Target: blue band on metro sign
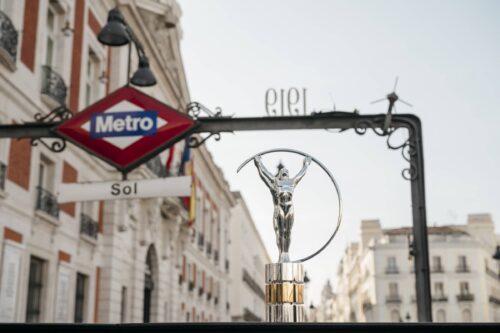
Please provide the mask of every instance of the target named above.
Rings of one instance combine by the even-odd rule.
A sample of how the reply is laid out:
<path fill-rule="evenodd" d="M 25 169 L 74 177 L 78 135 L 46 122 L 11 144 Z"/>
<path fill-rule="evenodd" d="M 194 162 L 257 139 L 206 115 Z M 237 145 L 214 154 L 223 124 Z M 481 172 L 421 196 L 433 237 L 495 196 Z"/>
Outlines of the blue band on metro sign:
<path fill-rule="evenodd" d="M 157 129 L 157 112 L 155 111 L 145 110 L 147 111 L 132 111 L 120 112 L 98 113 L 92 114 L 90 126 L 90 134 L 92 138 L 114 137 L 127 136 L 152 136 L 156 135 Z"/>

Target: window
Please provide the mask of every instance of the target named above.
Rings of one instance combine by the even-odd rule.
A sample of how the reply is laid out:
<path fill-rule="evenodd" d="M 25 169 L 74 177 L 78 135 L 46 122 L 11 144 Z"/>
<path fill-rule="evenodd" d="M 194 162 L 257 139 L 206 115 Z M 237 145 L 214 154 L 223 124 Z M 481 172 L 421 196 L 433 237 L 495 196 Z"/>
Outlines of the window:
<path fill-rule="evenodd" d="M 468 282 L 460 282 L 460 294 L 465 295 L 466 295 L 470 294 Z"/>
<path fill-rule="evenodd" d="M 40 321 L 41 307 L 41 300 L 43 284 L 43 278 L 44 260 L 31 256 L 30 261 L 30 267 L 28 287 L 28 291 L 26 313 L 26 323 L 36 323 Z"/>
<path fill-rule="evenodd" d="M 127 287 L 123 286 L 122 285 L 121 297 L 121 301 L 120 318 L 120 322 L 122 323 L 126 322 L 126 317 L 127 299 Z"/>
<path fill-rule="evenodd" d="M 432 259 L 433 266 L 432 267 L 432 271 L 437 272 L 441 272 L 443 271 L 441 263 L 441 257 L 439 256 L 433 256 Z"/>
<path fill-rule="evenodd" d="M 398 287 L 397 283 L 389 283 L 389 295 L 393 296 L 397 296 L 398 294 Z"/>
<path fill-rule="evenodd" d="M 459 256 L 458 259 L 458 263 L 457 272 L 468 272 L 469 270 L 467 263 L 466 256 Z"/>
<path fill-rule="evenodd" d="M 75 304 L 74 323 L 81 323 L 84 321 L 85 309 L 85 297 L 87 286 L 88 277 L 85 275 L 77 272 L 76 289 Z"/>
<path fill-rule="evenodd" d="M 434 286 L 435 288 L 435 296 L 439 298 L 444 296 L 444 290 L 443 283 L 441 282 L 436 282 Z"/>
<path fill-rule="evenodd" d="M 57 19 L 57 14 L 55 8 L 51 5 L 48 6 L 46 21 L 46 35 L 47 33 L 46 42 L 46 52 L 45 65 L 52 67 L 55 62 L 55 52 L 57 48 L 56 43 Z"/>
<path fill-rule="evenodd" d="M 85 90 L 85 94 L 86 107 L 96 101 L 99 97 L 100 84 L 99 80 L 100 66 L 100 61 L 96 53 L 91 49 L 89 49 L 87 61 L 86 81 Z"/>
<path fill-rule="evenodd" d="M 441 309 L 437 311 L 436 317 L 436 321 L 439 322 L 446 322 L 446 314 L 444 310 Z"/>
<path fill-rule="evenodd" d="M 463 322 L 472 322 L 472 315 L 470 310 L 468 309 L 464 309 L 462 312 L 462 318 Z"/>
<path fill-rule="evenodd" d="M 54 167 L 54 163 L 48 159 L 48 158 L 41 154 L 40 159 L 39 167 L 38 182 L 38 186 L 49 192 L 53 192 Z"/>
<path fill-rule="evenodd" d="M 386 272 L 387 274 L 391 274 L 398 273 L 398 271 L 396 261 L 396 257 L 395 257 L 392 256 L 387 258 L 387 265 Z"/>
<path fill-rule="evenodd" d="M 399 311 L 395 310 L 394 310 L 392 311 L 391 312 L 391 322 L 400 322 L 401 320 L 400 321 L 400 316 Z"/>

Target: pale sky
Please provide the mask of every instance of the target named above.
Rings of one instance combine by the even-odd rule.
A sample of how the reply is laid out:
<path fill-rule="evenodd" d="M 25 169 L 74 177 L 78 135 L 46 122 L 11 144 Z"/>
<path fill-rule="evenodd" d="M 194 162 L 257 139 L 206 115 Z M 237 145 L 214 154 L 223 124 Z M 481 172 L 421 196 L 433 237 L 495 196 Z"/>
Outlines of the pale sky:
<path fill-rule="evenodd" d="M 496 225 L 496 233 L 500 232 L 500 156 L 498 148 L 500 137 L 496 124 L 500 121 L 500 1 L 361 1 L 179 0 L 183 13 L 181 24 L 184 33 L 182 43 L 183 58 L 192 100 L 201 102 L 210 108 L 221 106 L 225 115 L 265 117 L 265 93 L 267 89 L 307 88 L 307 109 L 331 109 L 334 101 L 338 110 L 359 109 L 362 114 L 384 113 L 388 103 L 369 104 L 392 91 L 395 77 L 399 76 L 397 93 L 415 107 L 398 104 L 397 113 L 416 113 L 423 122 L 427 215 L 429 225 L 464 224 L 469 213 L 491 213 Z M 340 186 L 344 202 L 344 220 L 337 238 L 325 252 L 305 264 L 312 281 L 308 297 L 318 303 L 321 289 L 328 278 L 335 284 L 336 267 L 347 244 L 359 240 L 359 226 L 362 219 L 379 218 L 384 228 L 411 226 L 410 185 L 399 173 L 407 166 L 399 151 L 388 150 L 384 139 L 371 134 L 359 136 L 351 132 L 330 133 L 323 130 L 303 131 L 249 132 L 223 135 L 220 142 L 211 141 L 208 146 L 233 190 L 241 191 L 273 260 L 278 259 L 272 223 L 272 198 L 252 163 L 236 175 L 237 166 L 247 158 L 261 151 L 281 147 L 301 150 L 319 159 L 330 169 Z M 318 167 L 313 166 L 298 187 L 294 198 L 296 218 L 292 236 L 291 256 L 297 259 L 317 249 L 332 229 L 337 211 L 333 189 Z M 293 175 L 301 168 L 301 159 L 287 154 L 265 157 L 264 162 L 272 171 L 281 158 Z"/>

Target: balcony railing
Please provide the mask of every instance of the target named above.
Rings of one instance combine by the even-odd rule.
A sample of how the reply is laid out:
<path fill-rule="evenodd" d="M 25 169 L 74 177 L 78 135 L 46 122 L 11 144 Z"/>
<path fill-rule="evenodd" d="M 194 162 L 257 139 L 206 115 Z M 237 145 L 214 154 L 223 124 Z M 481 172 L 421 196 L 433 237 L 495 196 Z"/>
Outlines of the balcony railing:
<path fill-rule="evenodd" d="M 18 33 L 15 28 L 11 20 L 4 12 L 0 11 L 0 53 L 3 58 L 6 59 L 10 67 L 14 67 L 16 61 L 17 55 L 18 37 Z"/>
<path fill-rule="evenodd" d="M 80 233 L 87 236 L 92 238 L 97 239 L 98 231 L 98 222 L 93 219 L 89 216 L 83 213 L 81 215 Z"/>
<path fill-rule="evenodd" d="M 4 163 L 0 162 L 0 190 L 4 190 L 5 189 L 5 185 L 6 173 L 7 167 Z"/>
<path fill-rule="evenodd" d="M 467 265 L 458 265 L 456 269 L 456 272 L 459 273 L 465 273 L 470 272 L 470 267 Z"/>
<path fill-rule="evenodd" d="M 389 295 L 387 296 L 386 297 L 386 303 L 401 303 L 402 300 L 401 299 L 400 295 Z"/>
<path fill-rule="evenodd" d="M 57 198 L 53 194 L 39 186 L 37 188 L 37 194 L 36 209 L 44 212 L 56 218 L 60 217 L 59 216 L 59 206 L 57 202 Z"/>
<path fill-rule="evenodd" d="M 469 293 L 461 293 L 456 296 L 458 302 L 467 301 L 473 301 L 474 299 L 474 295 Z"/>
<path fill-rule="evenodd" d="M 431 272 L 434 273 L 443 273 L 444 271 L 444 270 L 443 266 L 439 265 L 440 266 L 434 266 L 431 268 Z"/>
<path fill-rule="evenodd" d="M 445 295 L 440 295 L 436 296 L 432 296 L 432 301 L 435 302 L 446 302 L 448 301 L 448 297 Z"/>
<path fill-rule="evenodd" d="M 161 178 L 166 177 L 167 173 L 165 165 L 163 165 L 159 156 L 157 156 L 147 161 L 146 166 L 152 173 Z"/>
<path fill-rule="evenodd" d="M 42 66 L 42 86 L 41 93 L 46 95 L 50 97 L 54 100 L 61 105 L 65 105 L 66 101 L 67 91 L 67 87 L 62 77 L 49 66 Z"/>
<path fill-rule="evenodd" d="M 396 267 L 392 267 L 390 266 L 386 268 L 385 273 L 388 274 L 397 274 L 399 273 L 399 269 Z"/>

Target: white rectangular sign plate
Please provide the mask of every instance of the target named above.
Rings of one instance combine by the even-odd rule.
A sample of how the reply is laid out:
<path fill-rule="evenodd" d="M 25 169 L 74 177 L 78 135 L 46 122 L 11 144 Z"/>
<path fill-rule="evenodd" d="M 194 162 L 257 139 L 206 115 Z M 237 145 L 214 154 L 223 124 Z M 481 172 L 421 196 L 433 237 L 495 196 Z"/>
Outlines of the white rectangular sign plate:
<path fill-rule="evenodd" d="M 124 199 L 144 198 L 177 196 L 181 197 L 190 196 L 191 190 L 192 176 L 182 176 L 180 177 L 173 177 L 153 179 L 107 182 L 71 183 L 63 183 L 59 185 L 58 200 L 59 203 L 86 201 L 111 200 Z"/>

